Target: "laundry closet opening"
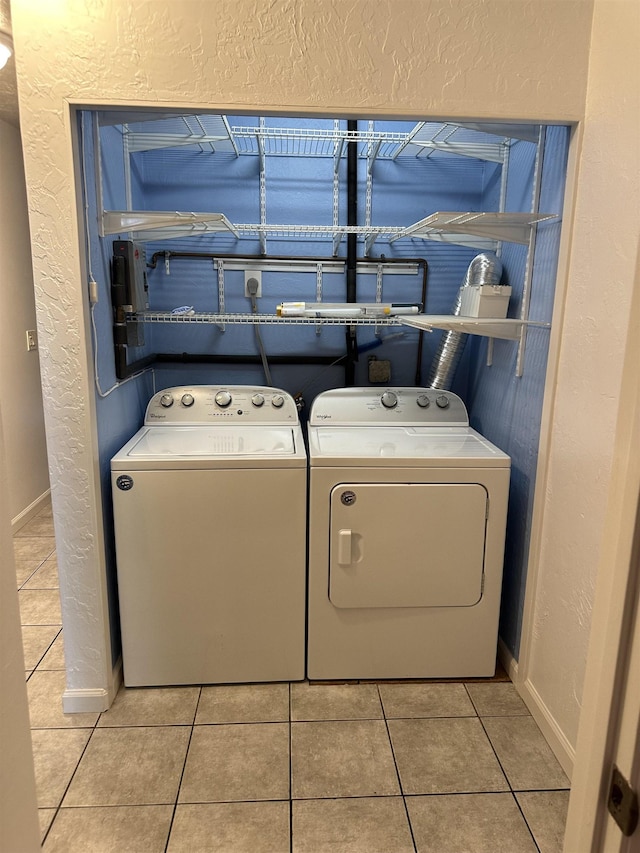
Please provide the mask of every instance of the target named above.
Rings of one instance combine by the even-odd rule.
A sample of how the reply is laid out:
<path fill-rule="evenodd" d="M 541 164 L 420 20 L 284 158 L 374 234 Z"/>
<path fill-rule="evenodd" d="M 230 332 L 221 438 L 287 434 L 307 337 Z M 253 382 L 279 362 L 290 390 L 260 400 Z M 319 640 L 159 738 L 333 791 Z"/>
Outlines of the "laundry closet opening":
<path fill-rule="evenodd" d="M 445 385 L 464 400 L 473 426 L 512 458 L 500 635 L 511 655 L 518 656 L 547 357 L 555 289 L 570 127 L 438 120 L 387 120 L 163 112 L 109 109 L 78 113 L 91 320 L 114 660 L 120 655 L 109 459 L 140 426 L 153 391 L 176 385 L 273 385 L 295 396 L 303 423 L 315 396 L 324 390 L 346 386 L 427 386 L 444 359 L 442 341 L 456 349 Z M 472 300 L 453 315 L 467 271 L 478 254 L 501 270 L 498 280 L 476 288 Z"/>

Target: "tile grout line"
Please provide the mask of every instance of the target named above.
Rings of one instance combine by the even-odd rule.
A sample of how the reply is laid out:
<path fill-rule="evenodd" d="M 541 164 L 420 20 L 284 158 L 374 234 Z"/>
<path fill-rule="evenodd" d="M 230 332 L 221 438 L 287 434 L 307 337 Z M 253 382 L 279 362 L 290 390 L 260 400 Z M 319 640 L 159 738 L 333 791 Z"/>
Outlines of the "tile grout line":
<path fill-rule="evenodd" d="M 482 716 L 478 715 L 478 719 L 482 728 L 482 730 L 489 744 L 498 764 L 507 784 L 509 787 L 509 792 L 513 794 L 513 789 L 511 782 L 494 746 L 483 722 Z"/>
<path fill-rule="evenodd" d="M 22 591 L 24 587 L 34 575 L 39 570 L 46 560 L 44 560 L 41 564 L 36 567 L 29 575 L 22 584 L 18 585 L 18 592 Z M 14 564 L 17 559 L 14 552 Z"/>
<path fill-rule="evenodd" d="M 292 685 L 290 681 L 288 684 L 288 700 L 289 712 L 288 716 L 289 736 L 289 853 L 293 853 L 293 845 L 294 841 L 293 836 L 293 773 L 292 750 Z"/>
<path fill-rule="evenodd" d="M 415 853 L 417 849 L 413 828 L 410 817 L 407 803 L 400 775 L 392 740 L 389 729 L 388 721 L 380 688 L 378 683 L 376 687 L 380 703 L 388 739 L 396 773 L 400 794 L 402 801 L 413 847 Z"/>
<path fill-rule="evenodd" d="M 496 750 L 483 722 L 483 718 L 476 708 L 476 715 L 480 723 L 484 733 L 497 761 L 501 771 L 509 787 L 509 792 L 514 795 L 514 791 L 511 782 L 505 769 L 500 759 Z M 497 715 L 492 717 L 492 719 L 497 717 L 501 719 L 508 717 L 512 718 L 520 715 Z M 464 686 L 468 696 L 474 707 L 476 707 L 465 682 Z"/>
<path fill-rule="evenodd" d="M 165 843 L 164 853 L 167 853 L 169 845 L 180 795 L 181 786 L 183 781 L 185 771 L 191 743 L 195 728 L 195 723 L 197 716 L 199 706 L 202 696 L 202 685 L 200 685 L 198 696 L 192 722 L 190 726 L 190 732 L 182 768 L 176 792 L 175 800 L 169 825 L 166 842 Z"/>
<path fill-rule="evenodd" d="M 521 815 L 530 834 L 537 852 L 542 853 L 541 852 L 533 831 L 529 824 L 517 798 L 516 794 L 513 790 L 511 793 L 514 800 L 517 808 Z"/>
<path fill-rule="evenodd" d="M 76 730 L 83 728 L 87 728 L 91 729 L 91 733 L 87 741 L 82 750 L 72 774 L 71 775 L 58 804 L 55 808 L 55 813 L 41 842 L 43 848 L 50 832 L 58 816 L 65 798 L 76 774 L 80 764 L 87 750 L 93 736 L 97 728 L 101 714 L 99 714 L 96 721 L 92 727 L 80 727 Z M 52 730 L 51 728 L 43 730 Z"/>
<path fill-rule="evenodd" d="M 540 849 L 538 845 L 532 830 L 527 821 L 521 808 L 510 780 L 493 744 L 484 724 L 482 717 L 478 715 L 479 720 L 486 737 L 489 743 L 507 783 L 509 786 L 509 791 L 515 804 L 523 819 L 530 835 L 536 850 L 540 853 Z M 503 715 L 506 716 L 514 716 L 512 715 Z"/>
<path fill-rule="evenodd" d="M 26 679 L 27 684 L 33 675 L 36 671 L 44 672 L 63 671 L 61 670 L 38 670 L 39 665 L 41 664 L 43 660 L 51 649 L 51 648 L 56 641 L 62 634 L 62 627 L 61 625 L 54 638 L 43 653 L 29 675 Z M 49 627 L 47 626 L 22 626 L 21 624 L 21 629 L 25 627 Z"/>

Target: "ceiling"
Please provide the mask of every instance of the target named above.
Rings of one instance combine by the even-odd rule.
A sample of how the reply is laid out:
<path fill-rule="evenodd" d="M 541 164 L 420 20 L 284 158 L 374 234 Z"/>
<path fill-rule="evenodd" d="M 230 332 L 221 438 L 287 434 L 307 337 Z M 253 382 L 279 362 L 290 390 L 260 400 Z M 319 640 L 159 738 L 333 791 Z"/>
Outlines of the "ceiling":
<path fill-rule="evenodd" d="M 19 126 L 19 119 L 15 64 L 15 58 L 12 56 L 0 73 L 0 119 L 17 127 Z M 11 34 L 10 0 L 0 0 L 0 29 Z"/>

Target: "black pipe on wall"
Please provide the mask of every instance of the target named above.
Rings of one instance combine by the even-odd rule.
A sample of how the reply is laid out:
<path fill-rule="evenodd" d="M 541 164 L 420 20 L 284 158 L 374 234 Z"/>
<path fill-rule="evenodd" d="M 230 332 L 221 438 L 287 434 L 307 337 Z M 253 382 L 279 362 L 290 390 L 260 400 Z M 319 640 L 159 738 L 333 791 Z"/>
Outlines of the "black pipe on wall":
<path fill-rule="evenodd" d="M 347 145 L 347 226 L 357 226 L 357 142 L 349 141 Z M 347 233 L 346 296 L 346 301 L 353 303 L 357 301 L 357 234 Z M 347 357 L 345 361 L 345 386 L 353 386 L 355 379 L 355 364 L 358 358 L 357 347 L 356 326 L 348 326 L 346 330 L 346 345 Z M 347 131 L 356 133 L 357 129 L 357 120 L 347 120 Z"/>

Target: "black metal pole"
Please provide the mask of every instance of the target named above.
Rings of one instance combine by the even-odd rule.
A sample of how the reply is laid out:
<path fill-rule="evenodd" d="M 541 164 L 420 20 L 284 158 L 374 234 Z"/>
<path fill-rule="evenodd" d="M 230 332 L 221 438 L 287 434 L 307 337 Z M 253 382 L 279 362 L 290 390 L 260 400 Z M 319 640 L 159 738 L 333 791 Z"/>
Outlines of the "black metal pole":
<path fill-rule="evenodd" d="M 357 218 L 357 141 L 349 140 L 347 147 L 347 226 L 354 226 L 358 225 Z M 355 303 L 357 299 L 357 234 L 348 233 L 347 238 L 346 298 L 347 302 Z M 348 326 L 346 330 L 346 345 L 347 357 L 345 361 L 345 385 L 350 386 L 354 384 L 355 378 L 355 364 L 358 358 L 357 349 L 356 326 Z M 357 121 L 348 119 L 347 128 L 349 132 L 357 132 Z"/>

